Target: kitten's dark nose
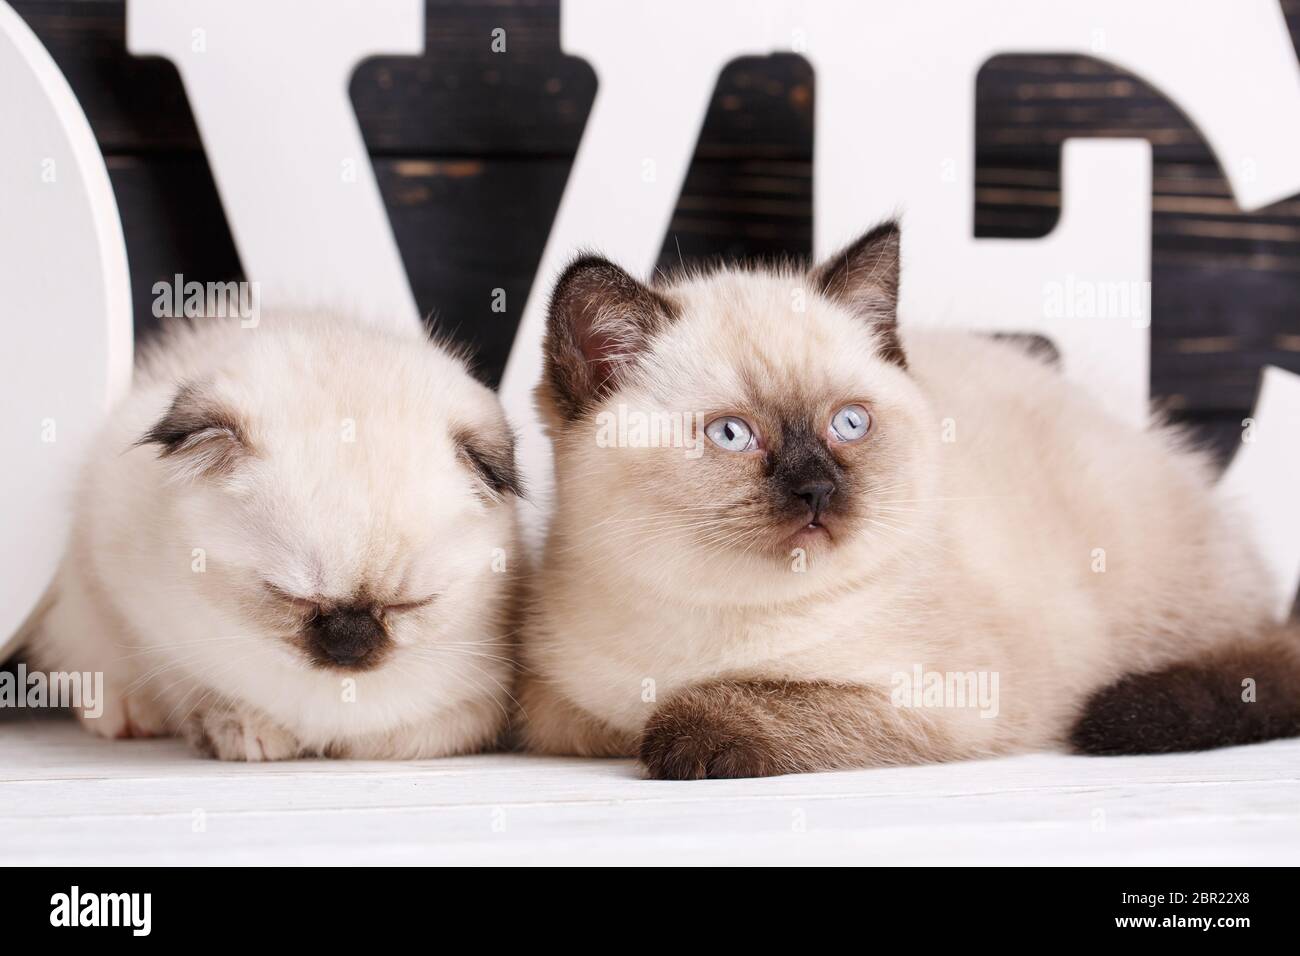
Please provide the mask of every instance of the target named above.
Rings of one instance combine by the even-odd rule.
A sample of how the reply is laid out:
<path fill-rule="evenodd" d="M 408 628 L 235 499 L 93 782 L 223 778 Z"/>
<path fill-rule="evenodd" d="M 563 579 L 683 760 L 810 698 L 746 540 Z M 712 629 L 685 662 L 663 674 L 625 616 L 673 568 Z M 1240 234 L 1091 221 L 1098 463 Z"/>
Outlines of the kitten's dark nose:
<path fill-rule="evenodd" d="M 811 511 L 813 520 L 815 520 L 824 512 L 835 489 L 835 485 L 829 481 L 809 481 L 801 484 L 793 489 L 792 494 L 804 502 Z"/>
<path fill-rule="evenodd" d="M 388 637 L 383 625 L 368 608 L 339 608 L 319 614 L 310 624 L 310 645 L 313 656 L 321 665 L 364 669 L 376 664 L 388 642 Z"/>

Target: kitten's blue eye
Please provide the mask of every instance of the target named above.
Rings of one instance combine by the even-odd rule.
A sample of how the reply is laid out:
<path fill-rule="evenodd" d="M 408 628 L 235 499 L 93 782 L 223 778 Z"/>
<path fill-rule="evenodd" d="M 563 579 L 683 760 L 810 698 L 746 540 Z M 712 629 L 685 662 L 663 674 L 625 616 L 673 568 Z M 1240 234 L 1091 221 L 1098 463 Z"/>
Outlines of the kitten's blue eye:
<path fill-rule="evenodd" d="M 753 449 L 757 444 L 756 437 L 750 426 L 740 418 L 728 416 L 716 419 L 706 426 L 705 431 L 709 438 L 722 449 L 735 452 L 741 452 Z"/>
<path fill-rule="evenodd" d="M 842 442 L 848 442 L 855 441 L 865 436 L 870 428 L 871 420 L 870 415 L 862 405 L 853 404 L 844 407 L 835 413 L 831 421 L 830 427 L 831 437 L 835 440 Z"/>

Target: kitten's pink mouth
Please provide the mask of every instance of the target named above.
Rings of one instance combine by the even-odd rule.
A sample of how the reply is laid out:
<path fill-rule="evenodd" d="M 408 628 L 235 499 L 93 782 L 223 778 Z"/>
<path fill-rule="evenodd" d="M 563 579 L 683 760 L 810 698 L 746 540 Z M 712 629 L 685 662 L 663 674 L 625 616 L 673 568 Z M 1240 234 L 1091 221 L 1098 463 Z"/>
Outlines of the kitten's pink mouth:
<path fill-rule="evenodd" d="M 786 542 L 791 548 L 804 547 L 815 542 L 826 542 L 833 541 L 833 536 L 826 525 L 818 521 L 803 524 L 787 537 Z"/>

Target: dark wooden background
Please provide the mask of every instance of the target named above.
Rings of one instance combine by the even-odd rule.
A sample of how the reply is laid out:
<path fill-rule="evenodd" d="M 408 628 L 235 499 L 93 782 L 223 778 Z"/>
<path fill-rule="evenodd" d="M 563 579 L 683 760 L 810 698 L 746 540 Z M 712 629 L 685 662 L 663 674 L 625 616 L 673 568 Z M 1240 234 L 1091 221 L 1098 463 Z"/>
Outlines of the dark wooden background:
<path fill-rule="evenodd" d="M 499 377 L 597 85 L 591 68 L 558 50 L 558 0 L 428 1 L 426 51 L 422 58 L 377 58 L 358 67 L 350 90 L 418 305 L 477 348 L 481 373 L 493 383 Z M 976 235 L 1032 238 L 1050 231 L 1059 211 L 1059 146 L 1067 136 L 1143 136 L 1155 146 L 1152 393 L 1205 434 L 1225 458 L 1237 443 L 1241 419 L 1253 404 L 1260 366 L 1269 362 L 1300 372 L 1300 196 L 1248 216 L 1240 213 L 1208 148 L 1180 112 L 1140 80 L 1088 57 L 1004 56 L 988 62 L 977 83 Z M 179 272 L 201 281 L 241 278 L 238 259 L 177 73 L 166 60 L 133 58 L 125 52 L 124 0 L 9 0 L 51 51 L 80 100 L 107 160 L 127 239 L 138 336 L 153 331 L 151 284 Z M 811 171 L 815 77 L 807 62 L 793 55 L 735 61 L 722 72 L 664 247 L 665 261 L 678 257 L 807 254 L 811 246 Z M 1300 0 L 1281 0 L 1295 42 L 1300 40 Z M 508 53 L 490 53 L 490 33 L 495 26 L 507 29 Z M 507 289 L 508 313 L 491 312 L 491 289 Z M 1241 108 L 1269 111 L 1267 90 Z"/>

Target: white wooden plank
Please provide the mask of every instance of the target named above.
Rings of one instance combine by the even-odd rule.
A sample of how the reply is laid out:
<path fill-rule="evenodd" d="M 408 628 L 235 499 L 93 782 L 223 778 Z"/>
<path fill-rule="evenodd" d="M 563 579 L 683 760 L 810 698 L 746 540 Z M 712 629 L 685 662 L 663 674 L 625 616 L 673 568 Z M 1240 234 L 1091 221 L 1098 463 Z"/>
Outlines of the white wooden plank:
<path fill-rule="evenodd" d="M 400 763 L 306 761 L 267 765 L 229 764 L 195 759 L 177 741 L 107 742 L 88 737 L 69 721 L 0 723 L 0 861 L 7 864 L 449 863 L 845 863 L 1300 864 L 1300 740 L 1199 754 L 1101 759 L 1044 754 L 987 761 L 740 781 L 660 782 L 640 779 L 633 763 L 496 755 Z"/>

